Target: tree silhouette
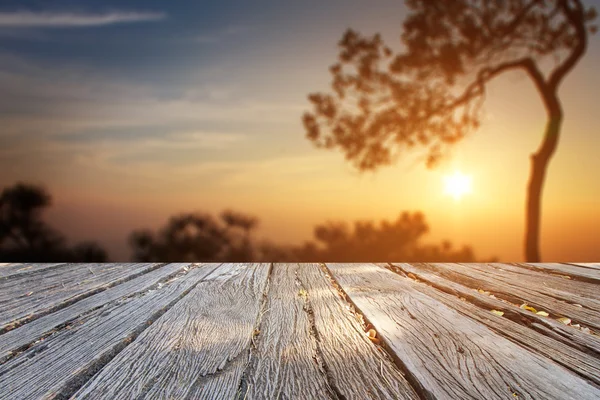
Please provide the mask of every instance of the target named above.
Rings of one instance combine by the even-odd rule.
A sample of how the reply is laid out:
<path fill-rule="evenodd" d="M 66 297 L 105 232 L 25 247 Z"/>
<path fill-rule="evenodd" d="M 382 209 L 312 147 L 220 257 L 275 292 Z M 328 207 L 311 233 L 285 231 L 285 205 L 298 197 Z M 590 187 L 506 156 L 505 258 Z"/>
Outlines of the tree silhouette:
<path fill-rule="evenodd" d="M 166 225 L 156 233 L 146 230 L 134 231 L 130 237 L 130 244 L 134 250 L 134 259 L 140 261 L 154 262 L 165 261 L 185 261 L 198 262 L 223 261 L 236 262 L 251 261 L 255 259 L 254 250 L 250 236 L 252 231 L 257 225 L 256 218 L 229 210 L 221 213 L 221 220 L 215 219 L 208 214 L 196 213 L 185 213 L 170 218 Z"/>
<path fill-rule="evenodd" d="M 316 242 L 307 242 L 302 247 L 295 250 L 295 256 L 303 261 L 362 262 L 391 262 L 395 261 L 414 262 L 476 262 L 475 256 L 471 248 L 466 246 L 458 250 L 454 250 L 452 244 L 446 241 L 439 245 L 424 245 L 420 243 L 422 238 L 430 230 L 422 213 L 418 212 L 412 213 L 404 212 L 394 221 L 382 221 L 377 225 L 371 221 L 355 221 L 352 230 L 347 223 L 339 222 L 329 222 L 315 227 L 314 234 Z"/>
<path fill-rule="evenodd" d="M 98 243 L 87 241 L 76 244 L 69 252 L 71 255 L 66 259 L 75 262 L 91 263 L 94 262 L 109 262 L 108 255 L 105 249 L 101 247 Z"/>
<path fill-rule="evenodd" d="M 559 93 L 560 84 L 586 52 L 589 32 L 594 33 L 597 28 L 590 23 L 597 17 L 594 8 L 586 9 L 580 0 L 452 0 L 406 0 L 409 11 L 401 38 L 405 48 L 402 52 L 396 52 L 386 45 L 379 34 L 367 38 L 351 29 L 346 32 L 340 42 L 339 62 L 331 66 L 333 94 L 311 94 L 309 98 L 315 109 L 303 116 L 307 137 L 319 147 L 339 148 L 360 171 L 374 170 L 397 160 L 403 149 L 422 145 L 427 149 L 426 162 L 429 168 L 448 152 L 449 147 L 479 126 L 486 86 L 491 80 L 508 71 L 520 70 L 530 78 L 538 92 L 547 112 L 547 122 L 541 145 L 531 157 L 531 170 L 527 189 L 525 251 L 526 261 L 540 262 L 539 242 L 541 197 L 547 166 L 557 147 L 563 116 Z"/>
<path fill-rule="evenodd" d="M 251 242 L 250 234 L 258 225 L 258 220 L 257 218 L 230 210 L 225 210 L 220 214 L 221 220 L 225 222 L 228 235 L 230 241 L 228 258 L 233 261 L 243 261 L 256 258 L 255 252 L 257 251 Z M 235 230 L 242 230 L 242 235 L 234 233 Z"/>
<path fill-rule="evenodd" d="M 330 222 L 316 226 L 314 232 L 315 241 L 309 241 L 300 246 L 288 245 L 256 240 L 252 235 L 258 223 L 257 218 L 244 214 L 228 210 L 220 214 L 220 219 L 201 213 L 184 213 L 170 218 L 165 226 L 154 233 L 148 230 L 133 231 L 129 239 L 134 251 L 134 260 L 145 262 L 314 262 L 334 261 L 341 262 L 406 261 L 471 262 L 476 261 L 473 251 L 468 246 L 456 251 L 448 241 L 438 245 L 423 245 L 420 241 L 429 229 L 424 217 L 421 213 L 402 213 L 394 222 L 382 221 L 378 225 L 370 221 L 356 221 L 351 230 L 345 222 Z"/>
<path fill-rule="evenodd" d="M 72 249 L 68 249 L 64 236 L 45 223 L 42 218 L 43 211 L 51 205 L 51 197 L 47 190 L 41 186 L 22 183 L 18 183 L 11 187 L 5 188 L 0 195 L 0 259 L 5 261 L 28 262 L 106 262 L 108 258 L 106 253 L 97 243 L 87 242 L 78 244 Z"/>

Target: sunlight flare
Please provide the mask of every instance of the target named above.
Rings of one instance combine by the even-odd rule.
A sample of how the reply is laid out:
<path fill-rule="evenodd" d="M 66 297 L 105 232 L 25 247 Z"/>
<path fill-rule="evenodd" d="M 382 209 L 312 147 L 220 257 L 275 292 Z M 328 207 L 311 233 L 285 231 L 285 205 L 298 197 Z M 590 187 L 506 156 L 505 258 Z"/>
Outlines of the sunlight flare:
<path fill-rule="evenodd" d="M 444 179 L 445 185 L 445 193 L 451 195 L 455 200 L 459 200 L 466 194 L 471 193 L 472 189 L 472 181 L 471 177 L 460 172 L 456 171 L 453 175 L 446 176 Z"/>

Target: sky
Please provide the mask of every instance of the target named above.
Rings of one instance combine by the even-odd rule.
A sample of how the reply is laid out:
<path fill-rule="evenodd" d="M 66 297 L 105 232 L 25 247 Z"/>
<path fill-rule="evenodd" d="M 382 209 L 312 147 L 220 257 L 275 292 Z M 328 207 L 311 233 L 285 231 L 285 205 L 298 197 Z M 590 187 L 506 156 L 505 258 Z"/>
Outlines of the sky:
<path fill-rule="evenodd" d="M 307 94 L 329 89 L 329 66 L 336 61 L 337 43 L 348 26 L 367 34 L 380 32 L 388 43 L 397 44 L 406 12 L 402 2 L 371 2 L 342 0 L 290 2 L 272 1 L 53 1 L 7 0 L 0 7 L 0 188 L 22 181 L 45 184 L 55 199 L 47 220 L 73 240 L 93 239 L 105 246 L 114 260 L 128 259 L 127 235 L 136 228 L 159 228 L 171 215 L 185 211 L 218 212 L 228 207 L 260 217 L 259 236 L 294 244 L 310 238 L 314 225 L 330 220 L 394 219 L 402 211 L 423 211 L 431 229 L 427 242 L 449 239 L 457 245 L 471 244 L 479 257 L 497 256 L 502 261 L 523 261 L 525 191 L 532 153 L 540 145 L 546 114 L 530 80 L 516 72 L 494 80 L 487 90 L 484 123 L 479 130 L 456 145 L 449 160 L 430 171 L 410 152 L 396 164 L 368 174 L 358 174 L 339 152 L 317 149 L 306 139 L 300 116 L 310 109 Z M 587 55 L 564 83 L 560 92 L 566 116 L 558 150 L 549 167 L 543 195 L 541 248 L 544 261 L 598 261 L 600 257 L 600 182 L 596 171 L 600 171 L 600 118 L 594 93 L 600 92 L 600 78 L 596 72 L 600 57 L 600 36 L 592 37 Z M 444 192 L 444 177 L 458 170 L 472 178 L 472 191 L 458 201 Z"/>

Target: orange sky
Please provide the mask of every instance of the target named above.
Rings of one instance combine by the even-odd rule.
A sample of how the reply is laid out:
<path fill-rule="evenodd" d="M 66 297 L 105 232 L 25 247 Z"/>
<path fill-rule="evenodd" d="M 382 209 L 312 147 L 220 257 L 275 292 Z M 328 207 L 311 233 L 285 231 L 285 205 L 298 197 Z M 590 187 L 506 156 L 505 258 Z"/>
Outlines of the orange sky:
<path fill-rule="evenodd" d="M 241 48 L 224 40 L 218 60 L 195 67 L 189 55 L 204 48 L 187 48 L 180 57 L 186 68 L 170 67 L 147 81 L 82 61 L 66 58 L 51 61 L 0 47 L 0 88 L 19 98 L 57 99 L 43 110 L 0 103 L 0 122 L 5 128 L 0 134 L 0 187 L 22 180 L 45 183 L 56 200 L 48 215 L 51 222 L 73 239 L 95 239 L 106 246 L 114 260 L 127 258 L 126 237 L 133 228 L 157 227 L 175 212 L 198 210 L 216 212 L 228 207 L 260 217 L 260 235 L 282 242 L 297 242 L 311 237 L 313 225 L 329 220 L 393 219 L 402 211 L 422 210 L 432 230 L 427 242 L 449 239 L 455 244 L 471 244 L 479 257 L 499 256 L 502 261 L 523 261 L 525 187 L 529 172 L 529 156 L 539 145 L 546 118 L 540 101 L 528 79 L 518 73 L 500 77 L 489 87 L 485 109 L 488 116 L 480 130 L 457 145 L 452 158 L 435 170 L 428 170 L 410 153 L 399 164 L 363 176 L 354 171 L 339 152 L 314 149 L 304 136 L 300 115 L 309 108 L 306 97 L 309 92 L 328 89 L 328 66 L 336 59 L 335 45 L 347 25 L 365 32 L 384 31 L 384 38 L 397 37 L 402 8 L 366 10 L 358 6 L 338 14 L 333 6 L 317 19 L 317 13 L 302 15 L 281 34 L 260 31 L 266 26 L 248 28 L 248 41 L 256 31 L 254 46 Z M 549 168 L 543 199 L 541 258 L 546 261 L 600 261 L 600 183 L 599 179 L 600 117 L 594 93 L 600 92 L 600 79 L 595 71 L 600 60 L 600 38 L 593 36 L 587 57 L 567 79 L 560 90 L 566 116 L 559 148 Z M 444 194 L 443 176 L 457 169 L 473 177 L 473 191 L 458 202 Z M 98 134 L 109 131 L 132 136 L 132 140 Z M 148 67 L 142 63 L 129 67 L 144 72 Z M 143 135 L 160 126 L 159 135 Z M 302 18 L 311 21 L 311 30 L 301 23 Z"/>

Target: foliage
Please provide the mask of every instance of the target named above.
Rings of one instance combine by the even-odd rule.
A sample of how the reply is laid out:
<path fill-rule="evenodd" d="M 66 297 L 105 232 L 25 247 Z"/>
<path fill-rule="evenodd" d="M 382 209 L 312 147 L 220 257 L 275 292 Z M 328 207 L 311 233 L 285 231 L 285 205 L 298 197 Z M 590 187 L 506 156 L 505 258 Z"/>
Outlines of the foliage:
<path fill-rule="evenodd" d="M 372 221 L 355 221 L 352 230 L 347 223 L 339 222 L 329 222 L 315 227 L 314 234 L 316 242 L 308 242 L 302 247 L 296 250 L 297 257 L 303 261 L 369 262 L 392 262 L 396 261 L 411 262 L 476 262 L 475 256 L 471 248 L 467 246 L 455 250 L 450 242 L 445 241 L 440 245 L 422 244 L 421 239 L 430 230 L 422 213 L 417 212 L 413 213 L 404 212 L 394 221 L 382 221 L 377 225 Z"/>
<path fill-rule="evenodd" d="M 582 29 L 596 30 L 591 24 L 597 15 L 593 8 L 585 10 L 579 1 L 508 0 L 504 1 L 468 0 L 445 1 L 435 0 L 408 0 L 407 4 L 410 12 L 403 25 L 402 42 L 405 51 L 395 53 L 377 33 L 369 38 L 349 28 L 340 41 L 339 61 L 331 67 L 333 94 L 316 93 L 308 96 L 315 110 L 303 116 L 307 137 L 319 147 L 338 148 L 361 170 L 372 170 L 395 161 L 403 149 L 420 145 L 428 148 L 427 164 L 432 167 L 451 145 L 479 126 L 486 83 L 507 70 L 524 70 L 536 79 L 544 79 L 538 66 L 547 61 L 561 60 L 549 78 L 548 85 L 559 80 L 570 62 L 570 56 L 581 41 Z"/>
<path fill-rule="evenodd" d="M 434 166 L 449 150 L 451 146 L 479 127 L 487 83 L 507 71 L 524 71 L 534 84 L 547 111 L 548 119 L 541 147 L 532 156 L 532 168 L 527 190 L 526 223 L 526 261 L 539 262 L 539 233 L 542 188 L 548 163 L 556 149 L 563 115 L 558 89 L 564 79 L 587 51 L 588 32 L 595 33 L 597 28 L 593 23 L 597 15 L 593 7 L 586 8 L 580 0 L 506 0 L 498 1 L 476 0 L 406 0 L 409 12 L 404 22 L 401 38 L 402 51 L 395 51 L 385 43 L 380 35 L 365 36 L 349 28 L 339 43 L 339 61 L 331 66 L 332 93 L 314 93 L 308 96 L 314 110 L 302 116 L 307 136 L 317 147 L 341 150 L 348 161 L 361 171 L 369 171 L 395 162 L 405 149 L 420 147 L 426 150 L 424 157 L 428 167 Z"/>
<path fill-rule="evenodd" d="M 458 262 L 472 262 L 476 260 L 471 248 L 466 246 L 460 249 L 454 249 L 451 243 L 446 241 L 439 245 L 427 245 L 419 242 L 429 229 L 421 213 L 403 213 L 394 222 L 382 221 L 377 225 L 370 221 L 356 221 L 351 230 L 347 224 L 340 222 L 329 222 L 315 227 L 314 233 L 315 241 L 309 241 L 300 246 L 280 245 L 269 242 L 255 240 L 251 234 L 257 223 L 256 219 L 246 215 L 229 211 L 221 214 L 221 219 L 217 220 L 206 214 L 192 213 L 172 217 L 165 226 L 156 233 L 146 230 L 137 231 L 132 234 L 130 242 L 134 250 L 134 258 L 138 261 L 209 261 L 248 262 L 252 261 L 265 262 L 312 262 L 335 261 L 339 262 L 408 261 L 428 262 L 433 261 Z M 231 215 L 239 216 L 233 220 L 227 217 Z M 245 225 L 244 221 L 254 221 Z"/>
<path fill-rule="evenodd" d="M 370 221 L 356 221 L 352 229 L 344 222 L 330 222 L 316 226 L 314 232 L 314 241 L 309 241 L 300 246 L 284 245 L 255 239 L 253 235 L 258 225 L 258 219 L 246 214 L 225 209 L 217 218 L 205 213 L 184 213 L 171 217 L 165 226 L 155 232 L 146 229 L 134 231 L 130 237 L 130 244 L 134 251 L 134 260 L 145 262 L 211 262 L 310 262 L 333 261 L 345 262 L 374 261 L 476 261 L 472 251 L 468 246 L 456 251 L 448 241 L 438 245 L 426 245 L 419 243 L 429 229 L 421 213 L 403 213 L 394 221 L 381 221 L 378 225 Z M 107 262 L 107 253 L 95 242 L 83 242 L 68 248 L 64 236 L 42 220 L 43 211 L 51 205 L 51 196 L 42 186 L 18 183 L 12 187 L 5 188 L 0 195 L 0 260 L 16 262 Z"/>
<path fill-rule="evenodd" d="M 42 212 L 51 205 L 51 196 L 44 187 L 23 183 L 18 183 L 11 187 L 5 188 L 0 195 L 0 261 L 26 262 L 104 262 L 108 260 L 107 253 L 98 244 L 91 242 L 78 243 L 73 249 L 67 247 L 66 240 L 62 234 L 51 227 L 42 219 Z"/>
<path fill-rule="evenodd" d="M 130 244 L 134 250 L 134 256 L 136 260 L 152 262 L 167 261 L 215 261 L 226 260 L 232 262 L 248 261 L 255 259 L 255 249 L 250 240 L 251 232 L 257 227 L 257 220 L 253 217 L 244 214 L 226 210 L 220 214 L 220 219 L 216 219 L 209 215 L 200 213 L 185 213 L 170 218 L 166 225 L 156 233 L 146 230 L 134 231 L 130 237 Z"/>

